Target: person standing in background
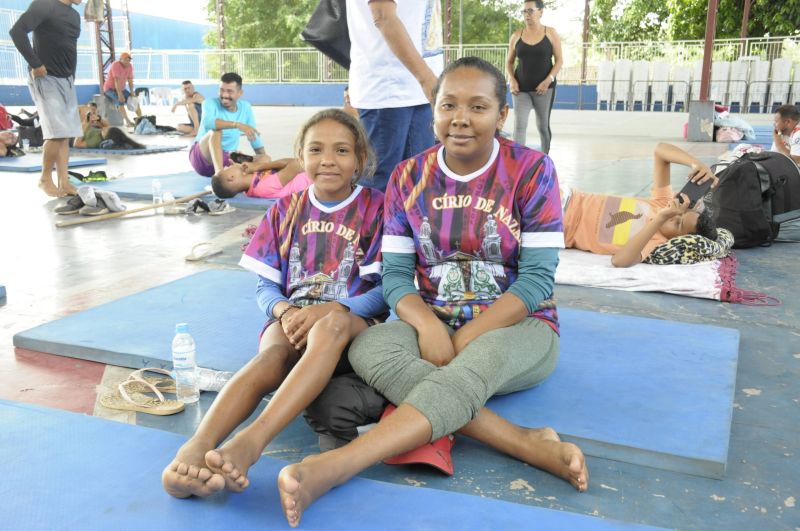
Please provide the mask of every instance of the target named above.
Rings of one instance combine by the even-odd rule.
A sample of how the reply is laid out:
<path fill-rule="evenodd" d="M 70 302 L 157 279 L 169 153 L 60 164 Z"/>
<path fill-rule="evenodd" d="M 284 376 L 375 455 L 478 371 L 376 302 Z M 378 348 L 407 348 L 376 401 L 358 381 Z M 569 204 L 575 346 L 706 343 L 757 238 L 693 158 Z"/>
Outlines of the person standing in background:
<path fill-rule="evenodd" d="M 76 189 L 68 181 L 69 139 L 82 136 L 74 79 L 77 62 L 77 43 L 81 29 L 80 15 L 72 6 L 81 4 L 81 0 L 34 0 L 13 26 L 9 33 L 15 46 L 30 67 L 28 86 L 37 109 L 44 139 L 42 170 L 39 186 L 48 196 L 57 197 L 76 194 Z M 56 186 L 52 178 L 52 169 L 55 164 L 58 181 Z M 27 36 L 33 32 L 33 46 Z"/>
<path fill-rule="evenodd" d="M 346 6 L 348 30 L 351 43 L 349 79 L 349 90 L 352 106 L 359 110 L 360 119 L 367 132 L 378 159 L 378 166 L 370 186 L 384 191 L 392 170 L 400 162 L 434 145 L 430 101 L 433 88 L 443 67 L 443 51 L 440 0 L 426 0 L 419 2 L 396 2 L 392 0 L 348 0 Z"/>
<path fill-rule="evenodd" d="M 542 152 L 549 153 L 551 141 L 550 115 L 555 98 L 556 78 L 563 64 L 563 60 L 560 38 L 554 29 L 544 26 L 541 22 L 544 5 L 543 0 L 531 0 L 524 2 L 523 10 L 525 26 L 512 34 L 507 55 L 506 70 L 514 105 L 514 129 L 513 138 L 515 142 L 525 145 L 527 132 L 528 120 L 531 109 L 535 111 Z M 515 70 L 515 61 L 519 60 Z"/>

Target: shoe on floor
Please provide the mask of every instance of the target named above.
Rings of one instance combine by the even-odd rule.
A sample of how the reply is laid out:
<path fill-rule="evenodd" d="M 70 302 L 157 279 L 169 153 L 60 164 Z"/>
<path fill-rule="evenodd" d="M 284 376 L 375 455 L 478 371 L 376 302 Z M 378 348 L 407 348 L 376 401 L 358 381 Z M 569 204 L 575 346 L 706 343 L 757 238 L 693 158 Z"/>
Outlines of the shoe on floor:
<path fill-rule="evenodd" d="M 81 215 L 88 216 L 96 216 L 105 214 L 110 212 L 106 204 L 102 198 L 98 196 L 96 199 L 96 206 L 93 207 L 88 205 L 82 207 L 79 211 Z"/>
<path fill-rule="evenodd" d="M 85 204 L 80 196 L 74 195 L 76 196 L 70 196 L 66 203 L 55 208 L 54 211 L 56 214 L 63 215 L 67 215 L 74 214 L 78 213 Z"/>
<path fill-rule="evenodd" d="M 237 210 L 224 200 L 222 199 L 216 199 L 208 204 L 209 210 L 209 215 L 222 215 L 230 213 Z"/>

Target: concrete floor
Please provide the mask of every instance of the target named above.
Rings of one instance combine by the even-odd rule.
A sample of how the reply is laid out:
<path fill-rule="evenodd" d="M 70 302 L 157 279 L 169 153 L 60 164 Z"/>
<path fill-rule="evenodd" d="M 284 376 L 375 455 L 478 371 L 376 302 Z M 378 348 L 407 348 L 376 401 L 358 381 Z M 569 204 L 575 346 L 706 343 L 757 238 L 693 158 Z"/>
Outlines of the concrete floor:
<path fill-rule="evenodd" d="M 423 468 L 375 466 L 363 475 L 386 481 L 445 489 L 625 521 L 679 529 L 799 529 L 800 465 L 800 345 L 798 265 L 800 246 L 788 244 L 740 252 L 739 286 L 779 297 L 784 303 L 777 307 L 751 307 L 651 293 L 632 293 L 559 286 L 555 292 L 561 306 L 738 328 L 742 335 L 727 473 L 724 480 L 707 479 L 588 457 L 592 485 L 588 493 L 577 494 L 563 482 L 461 438 L 453 453 L 458 472 L 449 479 Z M 239 210 L 226 216 L 187 218 L 145 214 L 69 228 L 57 229 L 52 208 L 59 202 L 46 198 L 36 186 L 37 174 L 1 173 L 9 194 L 0 211 L 0 283 L 7 288 L 7 302 L 0 309 L 0 397 L 98 415 L 187 434 L 191 432 L 213 397 L 205 394 L 200 404 L 175 417 L 158 419 L 145 415 L 113 414 L 95 404 L 97 390 L 120 380 L 126 369 L 12 348 L 11 337 L 16 332 L 213 267 L 229 267 L 218 263 L 189 263 L 182 260 L 194 243 L 214 239 L 235 253 L 242 228 L 260 218 L 256 211 Z M 552 153 L 561 180 L 586 190 L 630 194 L 643 193 L 649 184 L 652 148 L 659 141 L 672 141 L 707 161 L 724 151 L 723 145 L 683 143 L 679 137 L 687 114 L 589 111 L 554 111 Z M 296 130 L 315 108 L 258 108 L 255 112 L 270 155 L 290 156 Z M 160 175 L 189 170 L 186 152 L 131 157 L 109 157 L 106 172 L 125 176 Z M 316 451 L 314 435 L 298 420 L 266 450 L 273 456 L 294 461 Z M 165 108 L 151 108 L 161 123 L 177 123 L 178 119 Z M 771 123 L 770 115 L 745 115 L 752 125 Z M 145 141 L 162 144 L 189 140 L 156 137 Z M 679 171 L 673 173 L 675 186 L 686 173 Z M 531 126 L 529 143 L 538 142 Z M 172 456 L 160 456 L 167 463 Z"/>

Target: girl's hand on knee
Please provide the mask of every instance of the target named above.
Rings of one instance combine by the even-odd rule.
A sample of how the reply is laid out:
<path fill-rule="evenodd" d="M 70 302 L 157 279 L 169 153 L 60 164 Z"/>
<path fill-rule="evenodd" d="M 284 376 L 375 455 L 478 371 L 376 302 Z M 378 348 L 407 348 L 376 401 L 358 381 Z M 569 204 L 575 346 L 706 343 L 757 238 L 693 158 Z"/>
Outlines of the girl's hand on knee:
<path fill-rule="evenodd" d="M 308 334 L 314 325 L 330 313 L 334 311 L 344 311 L 344 307 L 336 302 L 326 303 L 306 306 L 295 312 L 289 318 L 285 332 L 290 342 L 295 348 L 299 350 L 306 346 Z"/>
<path fill-rule="evenodd" d="M 448 332 L 444 325 L 438 322 L 428 327 L 418 330 L 418 342 L 422 358 L 437 366 L 443 366 L 449 363 L 455 356 L 455 352 L 452 341 Z"/>

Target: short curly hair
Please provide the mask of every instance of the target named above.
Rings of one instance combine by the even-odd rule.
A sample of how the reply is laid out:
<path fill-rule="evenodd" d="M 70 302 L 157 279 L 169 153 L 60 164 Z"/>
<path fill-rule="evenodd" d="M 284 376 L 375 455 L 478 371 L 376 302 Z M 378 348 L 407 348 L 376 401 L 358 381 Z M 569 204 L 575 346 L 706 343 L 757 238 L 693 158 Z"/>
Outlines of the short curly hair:
<path fill-rule="evenodd" d="M 705 237 L 713 241 L 717 241 L 717 226 L 709 211 L 705 210 L 699 214 L 697 221 L 696 229 L 695 233 Z"/>

